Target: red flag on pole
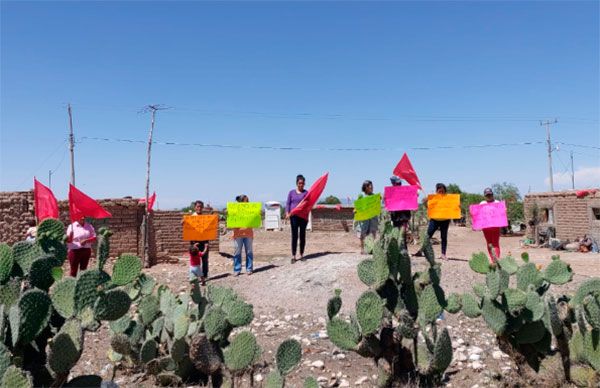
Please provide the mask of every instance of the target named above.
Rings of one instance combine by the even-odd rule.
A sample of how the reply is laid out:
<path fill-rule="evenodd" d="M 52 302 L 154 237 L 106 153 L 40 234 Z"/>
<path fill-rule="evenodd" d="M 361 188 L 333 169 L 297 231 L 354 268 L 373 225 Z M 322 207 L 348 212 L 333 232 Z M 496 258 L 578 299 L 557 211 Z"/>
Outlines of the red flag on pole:
<path fill-rule="evenodd" d="M 59 218 L 59 213 L 58 208 L 57 201 L 52 191 L 41 183 L 34 177 L 34 199 L 35 213 L 38 223 L 45 219 L 50 218 Z"/>
<path fill-rule="evenodd" d="M 422 189 L 422 187 L 418 177 L 406 153 L 404 153 L 401 159 L 393 171 L 394 175 L 406 180 L 410 185 L 415 185 Z"/>
<path fill-rule="evenodd" d="M 149 211 L 151 211 L 153 210 L 153 206 L 155 202 L 156 198 L 156 194 L 154 191 L 153 194 L 149 197 L 148 201 L 149 203 L 148 207 Z M 138 203 L 141 204 L 145 204 L 146 201 L 145 198 L 141 198 Z"/>
<path fill-rule="evenodd" d="M 96 201 L 79 190 L 71 184 L 69 186 L 69 208 L 71 221 L 73 222 L 83 217 L 100 218 L 106 218 L 113 216 L 101 206 Z"/>
<path fill-rule="evenodd" d="M 296 215 L 304 219 L 308 220 L 310 212 L 315 204 L 318 200 L 322 193 L 326 185 L 328 178 L 328 173 L 326 173 L 315 181 L 309 189 L 307 194 L 297 207 L 293 209 L 289 214 L 291 216 Z"/>

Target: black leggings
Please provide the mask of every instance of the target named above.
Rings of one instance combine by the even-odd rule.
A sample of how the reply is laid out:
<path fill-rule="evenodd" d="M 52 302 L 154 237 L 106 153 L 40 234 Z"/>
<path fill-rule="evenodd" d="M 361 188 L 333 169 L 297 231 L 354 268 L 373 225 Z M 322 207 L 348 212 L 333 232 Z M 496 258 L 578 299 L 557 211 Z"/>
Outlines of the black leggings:
<path fill-rule="evenodd" d="M 441 251 L 442 255 L 446 255 L 447 242 L 447 238 L 450 220 L 439 221 L 437 220 L 430 220 L 429 222 L 428 229 L 427 233 L 429 238 L 431 238 L 436 230 L 440 229 L 441 241 Z"/>
<path fill-rule="evenodd" d="M 297 242 L 299 236 L 300 239 L 300 253 L 301 257 L 304 253 L 305 245 L 306 230 L 308 221 L 298 216 L 294 215 L 290 217 L 290 219 L 292 234 L 292 255 L 296 257 L 297 246 Z"/>

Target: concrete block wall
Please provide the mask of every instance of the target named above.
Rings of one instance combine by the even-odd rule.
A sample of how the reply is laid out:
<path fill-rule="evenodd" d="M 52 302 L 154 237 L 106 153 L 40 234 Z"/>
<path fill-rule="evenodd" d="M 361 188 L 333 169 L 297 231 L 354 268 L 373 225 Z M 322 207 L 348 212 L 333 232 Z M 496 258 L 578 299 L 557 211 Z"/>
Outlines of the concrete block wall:
<path fill-rule="evenodd" d="M 538 207 L 540 217 L 543 217 L 544 209 L 552 209 L 553 215 L 553 222 L 541 222 L 538 227 L 554 226 L 556 229 L 556 237 L 564 240 L 568 239 L 572 241 L 586 234 L 592 235 L 598 241 L 600 241 L 600 220 L 597 220 L 593 208 L 600 208 L 600 191 L 582 198 L 577 198 L 576 191 L 569 191 L 527 194 L 524 199 L 524 209 L 527 222 L 532 218 L 532 211 L 536 203 Z M 528 235 L 533 236 L 534 232 L 532 227 L 528 224 Z"/>

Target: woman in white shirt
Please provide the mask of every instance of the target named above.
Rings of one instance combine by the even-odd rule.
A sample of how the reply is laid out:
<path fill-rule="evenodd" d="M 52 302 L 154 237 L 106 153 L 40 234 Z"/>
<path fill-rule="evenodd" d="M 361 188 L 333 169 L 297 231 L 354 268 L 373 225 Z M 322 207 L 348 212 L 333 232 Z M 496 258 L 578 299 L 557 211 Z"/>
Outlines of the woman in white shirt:
<path fill-rule="evenodd" d="M 96 239 L 96 234 L 93 226 L 85 221 L 85 217 L 83 217 L 79 220 L 75 221 L 67 227 L 67 236 L 68 258 L 70 266 L 70 275 L 74 277 L 76 276 L 79 269 L 86 270 L 91 256 L 91 250 L 92 244 Z"/>
<path fill-rule="evenodd" d="M 500 227 L 492 227 L 488 228 L 484 228 L 482 229 L 486 242 L 486 244 L 490 258 L 492 262 L 500 258 L 500 247 L 499 243 L 500 235 Z M 480 204 L 493 203 L 498 203 L 499 201 L 494 199 L 494 195 L 492 189 L 488 187 L 483 192 L 485 200 L 480 202 Z M 493 247 L 494 252 L 491 251 Z"/>

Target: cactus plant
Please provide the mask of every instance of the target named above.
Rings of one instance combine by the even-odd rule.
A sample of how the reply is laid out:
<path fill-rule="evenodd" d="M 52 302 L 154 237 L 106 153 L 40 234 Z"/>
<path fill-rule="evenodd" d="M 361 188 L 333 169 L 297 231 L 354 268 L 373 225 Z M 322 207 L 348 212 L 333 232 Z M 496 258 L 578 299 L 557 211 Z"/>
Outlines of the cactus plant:
<path fill-rule="evenodd" d="M 384 359 L 387 363 L 386 368 L 380 368 L 379 381 L 382 386 L 411 382 L 416 374 L 423 385 L 434 385 L 439 383 L 452 358 L 452 347 L 449 334 L 445 329 L 438 334 L 436 321 L 444 309 L 455 312 L 461 309 L 463 302 L 458 294 L 453 294 L 447 299 L 440 285 L 441 267 L 435 260 L 430 242 L 426 235 L 422 237 L 422 250 L 425 254 L 428 266 L 422 271 L 412 274 L 411 261 L 406 248 L 404 236 L 398 229 L 382 227 L 383 234 L 374 242 L 373 255 L 359 263 L 357 270 L 359 278 L 369 289 L 360 296 L 356 304 L 356 316 L 345 319 L 338 314 L 342 299 L 337 295 L 328 302 L 328 315 L 327 332 L 331 341 L 337 346 L 345 350 L 353 351 L 364 357 L 370 357 L 376 360 Z M 490 267 L 486 257 L 485 268 Z M 431 328 L 431 335 L 424 329 Z M 417 358 L 422 359 L 422 363 L 418 364 Z M 423 340 L 432 346 L 427 347 Z"/>
<path fill-rule="evenodd" d="M 117 259 L 113 268 L 112 279 L 112 283 L 116 285 L 125 285 L 130 283 L 134 281 L 140 275 L 142 267 L 142 263 L 140 259 L 136 256 L 124 254 Z"/>
<path fill-rule="evenodd" d="M 96 269 L 81 272 L 78 278 L 67 278 L 57 281 L 61 277 L 56 275 L 66 253 L 64 229 L 60 221 L 47 219 L 38 228 L 38 239 L 34 242 L 18 242 L 11 248 L 14 264 L 9 279 L 3 285 L 0 281 L 0 368 L 3 372 L 2 383 L 6 386 L 76 386 L 100 377 L 88 376 L 67 382 L 67 378 L 83 352 L 84 332 L 98 328 L 100 324 L 97 319 L 117 319 L 127 312 L 129 305 L 123 296 L 127 297 L 123 290 L 111 284 L 109 275 Z M 98 315 L 94 316 L 93 306 L 97 306 Z M 0 248 L 6 254 L 6 248 Z M 6 321 L 9 328 L 4 327 Z"/>
<path fill-rule="evenodd" d="M 11 247 L 4 243 L 0 243 L 0 284 L 5 284 L 9 279 L 13 269 L 14 264 L 14 260 L 12 251 Z"/>

